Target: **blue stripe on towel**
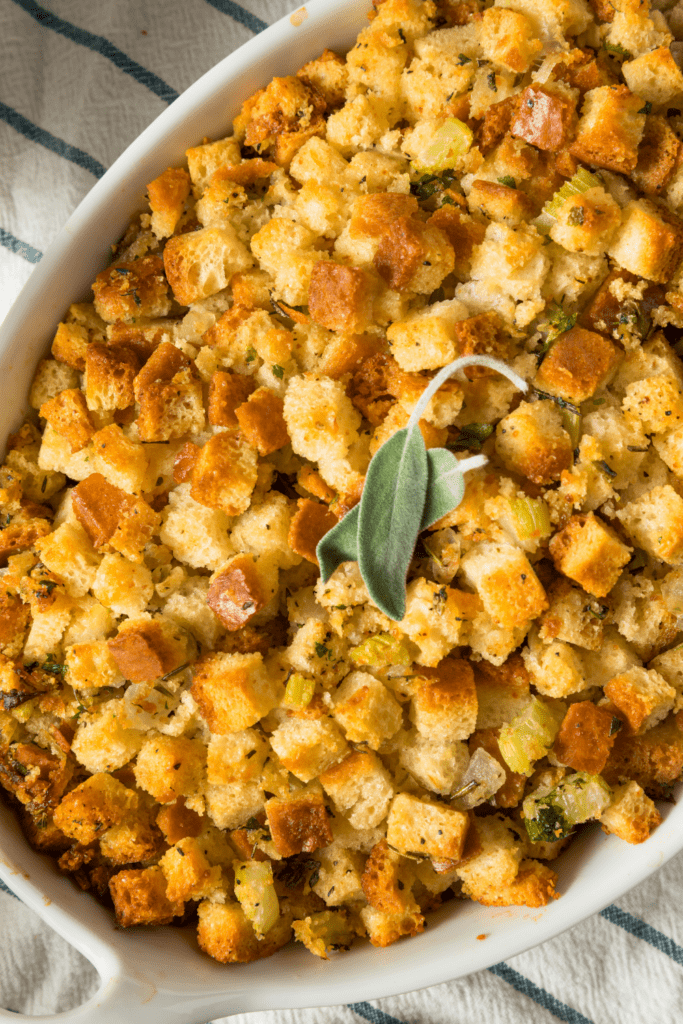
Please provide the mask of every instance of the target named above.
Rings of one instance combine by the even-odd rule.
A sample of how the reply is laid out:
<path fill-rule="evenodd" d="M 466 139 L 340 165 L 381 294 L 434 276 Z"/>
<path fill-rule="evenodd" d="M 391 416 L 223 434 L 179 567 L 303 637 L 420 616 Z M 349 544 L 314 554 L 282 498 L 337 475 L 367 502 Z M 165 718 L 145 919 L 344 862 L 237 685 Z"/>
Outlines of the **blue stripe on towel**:
<path fill-rule="evenodd" d="M 556 999 L 553 995 L 538 986 L 503 962 L 490 967 L 489 971 L 509 984 L 519 992 L 528 997 L 566 1024 L 593 1024 L 590 1020 L 578 1011 Z"/>
<path fill-rule="evenodd" d="M 9 232 L 0 227 L 0 245 L 22 257 L 27 261 L 35 264 L 41 260 L 43 253 L 27 243 L 17 238 Z"/>
<path fill-rule="evenodd" d="M 207 2 L 216 9 L 229 16 L 234 20 L 243 25 L 255 33 L 259 33 L 268 27 L 268 23 L 263 21 L 252 13 L 246 10 L 232 0 L 207 0 Z"/>
<path fill-rule="evenodd" d="M 670 938 L 638 918 L 614 905 L 610 905 L 600 912 L 600 916 L 625 930 L 637 938 L 641 939 L 668 956 L 678 964 L 683 966 L 683 948 L 678 945 Z"/>
<path fill-rule="evenodd" d="M 69 144 L 36 125 L 12 108 L 0 101 L 0 118 L 25 137 L 88 171 L 100 179 L 107 169 L 91 156 L 83 151 Z"/>

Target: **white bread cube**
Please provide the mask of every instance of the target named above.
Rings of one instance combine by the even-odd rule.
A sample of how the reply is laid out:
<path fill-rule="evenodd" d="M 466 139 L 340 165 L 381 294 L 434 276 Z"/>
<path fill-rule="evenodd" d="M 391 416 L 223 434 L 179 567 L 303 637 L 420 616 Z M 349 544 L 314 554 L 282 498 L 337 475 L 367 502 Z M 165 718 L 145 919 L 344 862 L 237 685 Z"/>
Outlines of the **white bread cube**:
<path fill-rule="evenodd" d="M 607 250 L 608 255 L 621 267 L 639 276 L 658 283 L 665 283 L 672 277 L 683 255 L 683 223 L 646 199 L 630 201 L 623 211 L 623 220 Z"/>
<path fill-rule="evenodd" d="M 76 732 L 70 749 L 77 760 L 89 772 L 114 771 L 129 763 L 141 749 L 145 734 L 138 730 L 125 728 L 122 724 L 123 700 L 112 700 L 96 706 L 90 711 L 84 712 L 80 715 Z"/>
<path fill-rule="evenodd" d="M 650 10 L 650 3 L 640 3 L 633 0 L 612 0 L 611 6 L 615 12 L 606 36 L 607 43 L 620 47 L 636 57 L 658 48 L 669 45 L 673 38 L 664 16 L 660 10 Z"/>
<path fill-rule="evenodd" d="M 70 644 L 87 643 L 100 639 L 110 633 L 114 628 L 114 618 L 108 609 L 91 595 L 87 594 L 74 600 L 70 621 L 63 635 L 63 642 L 65 646 Z"/>
<path fill-rule="evenodd" d="M 223 511 L 208 508 L 193 499 L 190 494 L 190 483 L 177 486 L 169 495 L 169 503 L 164 512 L 159 536 L 162 542 L 171 548 L 176 558 L 194 568 L 216 569 L 235 552 L 229 538 L 229 531 L 232 520 Z"/>
<path fill-rule="evenodd" d="M 69 595 L 75 598 L 83 596 L 92 586 L 100 559 L 83 527 L 78 523 L 66 522 L 53 532 L 40 539 L 36 544 L 41 559 L 47 568 L 61 576 L 65 582 Z"/>
<path fill-rule="evenodd" d="M 154 586 L 150 569 L 143 564 L 134 563 L 118 553 L 104 554 L 92 582 L 92 592 L 97 599 L 117 616 L 134 617 L 143 613 L 154 594 Z"/>
<path fill-rule="evenodd" d="M 367 752 L 355 751 L 348 754 L 345 758 L 322 773 L 320 779 L 324 789 L 332 798 L 337 809 L 347 816 L 349 823 L 355 828 L 363 829 L 374 828 L 385 818 L 394 790 L 390 776 L 377 755 Z"/>
<path fill-rule="evenodd" d="M 274 280 L 277 297 L 290 306 L 306 304 L 308 296 L 311 274 L 316 263 L 325 257 L 325 253 L 313 248 L 316 237 L 315 233 L 303 225 L 296 224 L 288 219 L 277 217 L 271 220 L 254 235 L 251 242 L 252 251 L 262 270 L 266 271 Z"/>
<path fill-rule="evenodd" d="M 373 750 L 377 750 L 386 739 L 390 739 L 400 728 L 402 720 L 401 707 L 384 684 L 368 673 L 357 671 L 349 674 L 334 694 L 334 716 L 350 742 L 367 743 Z"/>
<path fill-rule="evenodd" d="M 346 676 L 349 666 L 347 655 L 348 645 L 346 640 L 336 635 L 326 623 L 310 616 L 298 630 L 286 652 L 286 661 L 295 671 L 315 678 L 324 690 L 330 690 Z M 296 625 L 300 621 L 295 616 L 291 619 Z"/>
<path fill-rule="evenodd" d="M 529 478 L 534 483 L 550 483 L 559 479 L 562 472 L 570 466 L 572 457 L 572 440 L 563 425 L 561 412 L 553 401 L 539 401 L 532 403 L 522 401 L 516 409 L 499 421 L 496 431 L 496 450 L 506 467 Z"/>
<path fill-rule="evenodd" d="M 537 36 L 533 25 L 525 15 L 517 11 L 495 6 L 484 11 L 480 31 L 480 42 L 484 57 L 496 64 L 504 67 L 513 72 L 525 72 L 543 47 Z"/>
<path fill-rule="evenodd" d="M 258 506 L 252 507 L 236 519 L 231 530 L 230 539 L 236 551 L 247 552 L 257 555 L 272 555 L 276 557 L 279 567 L 285 569 L 300 563 L 301 557 L 292 552 L 287 540 L 291 519 L 296 509 L 295 501 L 278 492 L 272 490 Z"/>
<path fill-rule="evenodd" d="M 310 782 L 342 759 L 348 751 L 348 746 L 338 725 L 329 718 L 317 719 L 293 717 L 285 720 L 270 736 L 271 745 L 285 767 L 303 782 Z"/>
<path fill-rule="evenodd" d="M 668 46 L 661 46 L 623 64 L 622 71 L 625 81 L 631 90 L 646 101 L 658 106 L 670 103 L 683 91 L 683 74 L 674 59 Z"/>
<path fill-rule="evenodd" d="M 207 143 L 191 148 L 186 151 L 190 176 L 197 194 L 201 194 L 209 183 L 212 176 L 220 167 L 233 165 L 241 163 L 241 155 L 239 142 L 234 138 L 228 137 L 211 143 Z"/>
<path fill-rule="evenodd" d="M 209 816 L 218 828 L 228 830 L 241 827 L 251 818 L 263 811 L 265 800 L 263 792 L 258 782 L 242 782 L 223 785 L 207 785 L 205 795 L 207 810 Z"/>
<path fill-rule="evenodd" d="M 336 842 L 327 847 L 316 851 L 316 859 L 320 865 L 317 875 L 311 886 L 312 891 L 322 898 L 328 906 L 337 906 L 344 903 L 364 899 L 361 884 L 365 857 L 357 851 L 346 848 Z"/>
<path fill-rule="evenodd" d="M 253 258 L 230 223 L 220 227 L 208 227 L 171 238 L 164 247 L 164 264 L 167 277 L 177 301 L 184 306 L 208 297 L 225 288 L 234 274 L 244 271 L 253 265 Z"/>
<path fill-rule="evenodd" d="M 653 828 L 660 824 L 662 819 L 654 803 L 645 793 L 638 783 L 632 780 L 614 789 L 611 802 L 600 818 L 603 830 L 609 834 L 614 834 L 629 843 L 636 844 L 643 842 L 648 838 Z"/>
<path fill-rule="evenodd" d="M 648 667 L 657 671 L 676 692 L 676 696 L 673 709 L 678 712 L 683 706 L 683 650 L 679 645 L 673 648 L 658 655 L 650 662 Z"/>
<path fill-rule="evenodd" d="M 622 408 L 627 418 L 640 420 L 645 434 L 662 434 L 674 430 L 683 423 L 683 386 L 679 380 L 665 375 L 660 375 L 633 382 L 628 386 L 622 404 Z"/>
<path fill-rule="evenodd" d="M 44 359 L 39 362 L 31 387 L 29 398 L 30 405 L 37 410 L 46 402 L 57 396 L 61 391 L 78 387 L 80 379 L 77 370 L 63 362 L 52 359 Z"/>
<path fill-rule="evenodd" d="M 529 635 L 529 646 L 521 652 L 532 682 L 541 694 L 556 698 L 561 698 L 585 689 L 592 681 L 585 671 L 581 656 L 581 651 L 560 640 L 554 640 L 549 643 L 542 643 L 534 631 Z"/>
<path fill-rule="evenodd" d="M 469 661 L 450 657 L 441 661 L 438 667 L 427 671 L 425 680 L 417 679 L 422 683 L 412 697 L 410 717 L 422 737 L 436 742 L 466 740 L 476 727 L 478 708 L 473 669 Z"/>
<path fill-rule="evenodd" d="M 656 670 L 634 667 L 610 680 L 604 687 L 605 696 L 624 714 L 633 733 L 642 733 L 656 725 L 665 718 L 673 707 L 676 696 L 676 692 Z"/>
<path fill-rule="evenodd" d="M 72 616 L 73 604 L 68 596 L 60 594 L 47 610 L 34 612 L 24 647 L 23 656 L 24 665 L 36 662 L 42 663 L 48 658 L 53 659 L 58 658 L 61 650 L 61 644 L 63 636 Z"/>
<path fill-rule="evenodd" d="M 446 796 L 456 789 L 466 770 L 470 760 L 467 744 L 461 741 L 433 741 L 412 731 L 402 738 L 399 750 L 400 763 L 419 784 L 429 791 Z"/>
<path fill-rule="evenodd" d="M 642 548 L 655 557 L 675 566 L 683 563 L 683 500 L 668 483 L 652 489 L 617 512 L 617 516 L 629 536 L 637 546 Z"/>
<path fill-rule="evenodd" d="M 391 324 L 387 331 L 387 337 L 390 343 L 392 354 L 403 370 L 414 371 L 440 368 L 456 358 L 457 348 L 453 324 L 468 318 L 468 308 L 456 299 L 434 303 L 422 310 L 412 313 L 403 320 Z"/>
<path fill-rule="evenodd" d="M 548 605 L 546 594 L 528 560 L 521 550 L 510 545 L 484 542 L 472 548 L 462 560 L 460 570 L 465 580 L 478 594 L 486 611 L 496 623 L 504 628 L 526 628 Z"/>
<path fill-rule="evenodd" d="M 190 632 L 203 647 L 210 650 L 214 648 L 217 640 L 223 630 L 217 617 L 206 601 L 209 585 L 208 576 L 189 576 L 181 582 L 180 586 L 169 595 L 164 606 L 164 615 Z"/>
<path fill-rule="evenodd" d="M 343 384 L 330 378 L 308 373 L 289 380 L 284 402 L 284 417 L 294 453 L 315 462 L 328 458 L 344 458 L 352 444 L 358 440 L 358 431 L 361 421 L 360 414 L 348 397 Z"/>
<path fill-rule="evenodd" d="M 327 121 L 327 140 L 344 155 L 348 157 L 359 151 L 370 148 L 389 130 L 388 105 L 386 101 L 371 94 L 360 94 L 348 100 L 341 109 L 332 113 Z"/>
<path fill-rule="evenodd" d="M 74 690 L 85 689 L 98 689 L 104 687 L 117 687 L 123 685 L 125 680 L 109 651 L 106 641 L 101 640 L 91 642 L 74 644 L 65 649 L 65 661 L 66 669 L 65 680 Z"/>
<path fill-rule="evenodd" d="M 387 841 L 397 852 L 425 855 L 438 859 L 460 860 L 462 854 L 469 821 L 467 814 L 456 810 L 440 802 L 423 800 L 407 793 L 401 793 L 393 799 L 387 825 Z"/>
<path fill-rule="evenodd" d="M 144 445 L 127 437 L 117 424 L 111 424 L 94 434 L 91 440 L 92 449 L 91 458 L 92 472 L 100 472 L 109 483 L 129 493 L 140 493 L 143 489 L 148 468 L 148 456 Z"/>
<path fill-rule="evenodd" d="M 555 39 L 563 43 L 563 37 L 577 35 L 586 30 L 592 21 L 592 12 L 585 0 L 496 0 L 494 6 L 507 8 L 524 13 L 531 23 L 538 37 L 548 40 Z"/>
<path fill-rule="evenodd" d="M 457 867 L 457 873 L 462 882 L 465 894 L 478 902 L 485 904 L 496 897 L 499 891 L 513 882 L 517 875 L 524 850 L 523 846 L 513 829 L 508 827 L 508 821 L 500 815 L 492 815 L 484 818 L 476 818 L 474 825 L 481 847 L 480 851 Z"/>
<path fill-rule="evenodd" d="M 471 624 L 481 606 L 479 599 L 474 595 L 418 577 L 407 586 L 405 618 L 397 625 L 401 630 L 419 649 L 420 653 L 416 660 L 419 664 L 431 667 L 435 666 L 455 647 L 469 642 Z"/>

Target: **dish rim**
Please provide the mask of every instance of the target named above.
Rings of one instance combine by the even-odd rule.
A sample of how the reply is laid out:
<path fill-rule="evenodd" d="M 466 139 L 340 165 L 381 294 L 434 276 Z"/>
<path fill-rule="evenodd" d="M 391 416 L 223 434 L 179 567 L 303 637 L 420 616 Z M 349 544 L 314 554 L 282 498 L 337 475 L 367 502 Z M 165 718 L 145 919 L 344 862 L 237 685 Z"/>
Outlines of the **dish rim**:
<path fill-rule="evenodd" d="M 429 918 L 432 926 L 424 934 L 383 950 L 361 945 L 328 964 L 321 964 L 301 948 L 284 950 L 266 963 L 222 967 L 224 982 L 199 994 L 177 982 L 173 972 L 144 963 L 134 937 L 114 929 L 111 914 L 89 895 L 76 892 L 70 879 L 59 875 L 52 859 L 29 849 L 10 808 L 0 805 L 0 878 L 36 913 L 91 961 L 102 977 L 99 992 L 80 1008 L 53 1018 L 73 1022 L 124 1021 L 136 1007 L 145 1004 L 145 1021 L 205 1021 L 209 1015 L 333 1005 L 395 995 L 466 976 L 549 940 L 617 899 L 683 849 L 683 807 L 664 807 L 664 821 L 645 844 L 635 847 L 593 831 L 580 837 L 563 856 L 559 879 L 573 877 L 574 894 L 533 912 L 526 908 L 485 908 L 469 902 L 455 915 L 453 902 Z M 185 149 L 203 135 L 222 137 L 240 102 L 277 73 L 291 73 L 326 46 L 340 48 L 351 43 L 364 23 L 370 0 L 315 0 L 285 16 L 215 65 L 154 120 L 121 155 L 70 216 L 25 285 L 0 328 L 0 365 L 11 397 L 0 410 L 0 429 L 5 437 L 28 410 L 27 391 L 38 354 L 44 351 L 64 310 L 65 277 L 73 283 L 66 293 L 77 302 L 105 261 L 106 246 L 121 234 L 132 212 L 141 206 L 145 185 L 166 166 L 182 159 Z M 493 927 L 488 939 L 452 954 L 451 949 L 463 941 L 463 927 L 473 937 Z M 158 928 L 144 934 L 144 947 L 168 947 Z M 594 878 L 586 879 L 586 869 L 598 854 L 604 862 Z M 350 970 L 342 965 L 363 961 L 351 988 Z M 0 1010 L 0 1020 L 35 1020 Z M 624 871 L 611 869 L 617 861 L 625 865 Z M 440 935 L 438 946 L 430 937 Z M 195 120 L 204 130 L 191 127 Z"/>

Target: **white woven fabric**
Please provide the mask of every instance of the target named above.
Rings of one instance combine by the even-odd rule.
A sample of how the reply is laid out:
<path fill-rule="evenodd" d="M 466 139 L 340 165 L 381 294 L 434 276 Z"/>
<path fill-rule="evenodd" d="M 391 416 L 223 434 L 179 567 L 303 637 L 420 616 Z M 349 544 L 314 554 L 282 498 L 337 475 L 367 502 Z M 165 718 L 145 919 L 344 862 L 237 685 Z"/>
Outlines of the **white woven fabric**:
<path fill-rule="evenodd" d="M 229 0 L 45 0 L 45 6 L 26 0 L 0 0 L 0 320 L 55 233 L 96 179 L 171 99 L 258 29 L 298 5 L 290 0 L 241 0 L 241 8 Z M 416 993 L 347 1007 L 241 1015 L 230 1019 L 238 1024 L 354 1024 L 365 1019 L 377 1024 L 544 1024 L 560 1019 L 571 1024 L 671 1024 L 683 1020 L 683 854 L 609 909 L 557 938 L 492 970 Z M 32 1014 L 63 1012 L 83 1002 L 97 987 L 94 969 L 13 896 L 0 891 L 0 1006 Z"/>

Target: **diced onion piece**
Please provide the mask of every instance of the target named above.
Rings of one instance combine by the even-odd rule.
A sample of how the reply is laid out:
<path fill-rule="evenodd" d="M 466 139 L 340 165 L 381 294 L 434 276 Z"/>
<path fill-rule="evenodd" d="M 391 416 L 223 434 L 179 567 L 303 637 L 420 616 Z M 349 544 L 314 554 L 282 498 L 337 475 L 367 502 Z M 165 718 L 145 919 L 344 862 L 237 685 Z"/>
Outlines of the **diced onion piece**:
<path fill-rule="evenodd" d="M 274 886 L 272 868 L 270 861 L 261 862 L 251 860 L 243 862 L 234 861 L 233 866 L 235 873 L 235 895 L 241 905 L 245 915 L 252 924 L 257 937 L 263 937 L 279 918 L 279 904 Z"/>
<path fill-rule="evenodd" d="M 409 652 L 405 645 L 398 639 L 390 634 L 382 633 L 370 637 L 349 651 L 349 657 L 355 666 L 366 666 L 374 668 L 385 668 L 391 666 L 409 666 L 412 660 Z"/>
<path fill-rule="evenodd" d="M 458 795 L 454 795 L 452 802 L 454 807 L 459 810 L 465 811 L 480 805 L 490 799 L 501 787 L 505 783 L 506 777 L 505 771 L 498 761 L 481 747 L 474 752 L 458 789 Z"/>
<path fill-rule="evenodd" d="M 469 127 L 457 118 L 448 117 L 436 132 L 424 155 L 423 162 L 420 166 L 420 170 L 426 172 L 438 172 L 455 167 L 459 159 L 470 149 L 473 139 L 473 134 Z"/>
<path fill-rule="evenodd" d="M 293 708 L 302 708 L 307 706 L 311 701 L 315 691 L 316 684 L 314 679 L 308 678 L 298 673 L 294 673 L 289 678 L 286 685 L 284 700 L 285 704 Z"/>
<path fill-rule="evenodd" d="M 518 526 L 518 533 L 521 540 L 550 536 L 551 528 L 548 506 L 545 501 L 541 499 L 523 498 L 510 499 L 510 505 Z"/>
<path fill-rule="evenodd" d="M 533 763 L 547 754 L 554 741 L 567 708 L 560 702 L 550 703 L 534 696 L 522 711 L 507 724 L 502 727 L 499 738 L 499 749 L 508 767 L 514 772 L 527 775 L 531 774 Z"/>
<path fill-rule="evenodd" d="M 593 188 L 601 187 L 603 183 L 600 178 L 590 172 L 586 168 L 580 167 L 574 176 L 559 189 L 544 206 L 542 213 L 555 218 L 566 201 L 575 194 L 582 194 Z"/>

